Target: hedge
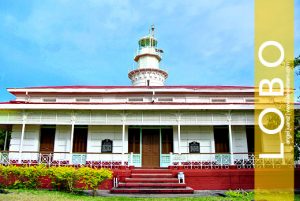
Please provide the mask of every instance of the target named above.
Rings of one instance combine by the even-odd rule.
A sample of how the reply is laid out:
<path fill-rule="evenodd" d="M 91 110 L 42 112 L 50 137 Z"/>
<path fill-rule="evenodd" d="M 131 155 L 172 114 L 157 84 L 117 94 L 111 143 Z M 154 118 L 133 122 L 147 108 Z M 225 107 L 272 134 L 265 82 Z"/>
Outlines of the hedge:
<path fill-rule="evenodd" d="M 69 192 L 73 192 L 77 183 L 82 184 L 84 189 L 91 189 L 95 192 L 103 181 L 107 179 L 111 179 L 113 174 L 111 170 L 103 168 L 102 169 L 98 169 L 87 167 L 80 167 L 78 168 L 66 166 L 64 167 L 56 167 L 54 166 L 49 168 L 44 165 L 30 166 L 15 166 L 11 165 L 7 166 L 0 165 L 0 184 L 2 188 L 12 188 L 19 189 L 23 188 L 28 189 L 35 189 L 41 186 L 41 178 L 50 178 L 51 180 L 52 187 L 58 190 L 63 190 Z"/>

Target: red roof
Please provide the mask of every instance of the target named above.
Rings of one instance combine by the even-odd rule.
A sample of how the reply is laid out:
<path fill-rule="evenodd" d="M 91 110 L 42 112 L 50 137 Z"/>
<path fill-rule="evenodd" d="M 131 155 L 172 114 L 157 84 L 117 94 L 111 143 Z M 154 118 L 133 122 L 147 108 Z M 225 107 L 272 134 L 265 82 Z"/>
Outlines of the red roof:
<path fill-rule="evenodd" d="M 92 86 L 76 85 L 73 85 L 69 86 L 41 86 L 33 87 L 13 88 L 7 88 L 10 89 L 43 89 L 47 88 L 64 89 L 69 89 L 67 88 L 74 89 L 106 89 L 125 88 L 150 88 L 148 89 L 155 88 L 163 88 L 167 89 L 170 88 L 170 89 L 174 88 L 178 88 L 197 89 L 254 89 L 254 87 L 252 86 L 223 86 L 217 85 L 213 86 L 209 86 L 189 85 L 183 85 L 177 86 L 179 85 L 173 86 Z"/>

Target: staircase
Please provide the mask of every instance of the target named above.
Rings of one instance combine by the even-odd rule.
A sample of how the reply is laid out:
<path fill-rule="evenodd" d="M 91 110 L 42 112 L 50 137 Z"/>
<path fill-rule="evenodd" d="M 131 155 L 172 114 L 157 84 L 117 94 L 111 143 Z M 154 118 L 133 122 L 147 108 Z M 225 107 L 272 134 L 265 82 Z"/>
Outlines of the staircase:
<path fill-rule="evenodd" d="M 111 193 L 118 194 L 191 194 L 194 192 L 193 189 L 182 183 L 179 183 L 177 176 L 172 174 L 172 170 L 166 169 L 133 169 L 130 177 L 126 178 L 124 182 L 119 182 L 118 187 L 112 188 Z"/>

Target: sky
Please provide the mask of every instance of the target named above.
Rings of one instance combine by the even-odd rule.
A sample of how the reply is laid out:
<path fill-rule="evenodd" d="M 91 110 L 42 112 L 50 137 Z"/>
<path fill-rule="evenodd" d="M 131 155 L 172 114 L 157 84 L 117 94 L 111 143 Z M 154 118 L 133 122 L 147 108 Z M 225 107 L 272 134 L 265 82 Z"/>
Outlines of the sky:
<path fill-rule="evenodd" d="M 73 85 L 131 85 L 127 75 L 129 71 L 136 67 L 133 58 L 137 48 L 139 38 L 148 34 L 149 27 L 154 24 L 156 28 L 155 36 L 158 40 L 158 45 L 164 52 L 161 68 L 169 72 L 169 77 L 166 82 L 167 85 L 232 85 L 253 86 L 254 82 L 254 1 L 248 0 L 174 0 L 170 1 L 154 0 L 47 0 L 41 1 L 37 0 L 0 0 L 0 101 L 11 101 L 14 97 L 7 92 L 6 88 L 15 87 Z M 295 24 L 295 55 L 300 55 L 300 1 L 296 1 Z M 300 87 L 300 76 L 295 78 L 296 89 Z"/>

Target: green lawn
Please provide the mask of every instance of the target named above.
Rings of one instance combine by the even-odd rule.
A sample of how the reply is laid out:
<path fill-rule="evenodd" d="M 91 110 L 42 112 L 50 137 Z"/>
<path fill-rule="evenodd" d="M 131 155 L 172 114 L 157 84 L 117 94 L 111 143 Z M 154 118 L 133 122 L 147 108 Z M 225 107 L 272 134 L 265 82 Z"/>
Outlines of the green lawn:
<path fill-rule="evenodd" d="M 10 193 L 6 194 L 0 194 L 0 201 L 75 201 L 127 201 L 131 200 L 136 201 L 154 201 L 158 200 L 169 201 L 188 201 L 192 200 L 199 201 L 249 201 L 253 199 L 253 194 L 242 198 L 235 198 L 213 197 L 205 197 L 173 198 L 139 198 L 117 197 L 95 197 L 80 195 L 76 195 L 68 193 L 60 192 L 56 191 L 40 190 L 9 190 Z M 298 194 L 295 200 L 300 200 L 300 196 Z"/>
<path fill-rule="evenodd" d="M 226 200 L 230 201 L 241 200 L 245 201 L 249 200 L 249 201 L 253 198 L 234 199 L 230 198 L 218 197 L 197 197 L 181 198 L 183 197 L 177 198 L 140 198 L 118 197 L 94 197 L 82 195 L 76 195 L 68 193 L 60 192 L 56 191 L 40 190 L 9 190 L 10 193 L 6 194 L 0 194 L 0 201 L 75 201 L 127 201 L 131 200 L 136 201 L 154 201 L 159 200 L 168 201 L 188 201 L 192 200 L 199 201 L 226 201 Z"/>

